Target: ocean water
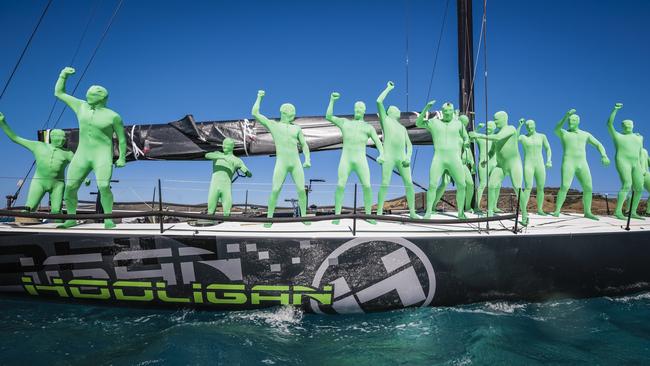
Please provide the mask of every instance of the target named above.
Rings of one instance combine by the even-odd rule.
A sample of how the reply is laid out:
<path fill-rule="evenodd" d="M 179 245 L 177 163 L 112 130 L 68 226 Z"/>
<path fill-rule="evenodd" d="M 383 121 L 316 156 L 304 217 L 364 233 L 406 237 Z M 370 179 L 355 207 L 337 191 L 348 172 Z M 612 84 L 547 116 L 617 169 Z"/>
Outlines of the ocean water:
<path fill-rule="evenodd" d="M 498 364 L 519 365 L 554 364 L 578 365 L 611 364 L 650 364 L 650 292 L 627 297 L 556 301 L 543 303 L 516 303 L 494 302 L 447 308 L 422 308 L 353 316 L 325 316 L 306 314 L 288 306 L 259 311 L 223 312 L 153 310 L 103 307 L 45 302 L 23 299 L 0 299 L 0 364 L 26 365 L 33 364 L 64 365 L 161 365 L 165 364 L 288 365 L 476 365 Z"/>

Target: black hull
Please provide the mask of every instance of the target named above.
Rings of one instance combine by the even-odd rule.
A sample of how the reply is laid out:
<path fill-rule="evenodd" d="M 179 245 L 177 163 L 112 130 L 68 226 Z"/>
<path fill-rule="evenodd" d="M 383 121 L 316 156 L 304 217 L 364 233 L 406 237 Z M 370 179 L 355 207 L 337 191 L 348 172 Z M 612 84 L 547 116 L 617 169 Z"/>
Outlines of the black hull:
<path fill-rule="evenodd" d="M 622 295 L 650 289 L 650 233 L 646 231 L 612 233 L 545 235 L 489 235 L 365 238 L 283 238 L 141 235 L 130 235 L 59 233 L 1 233 L 0 238 L 0 290 L 32 297 L 132 306 L 185 307 L 224 310 L 254 309 L 283 304 L 299 306 L 309 312 L 336 313 L 381 311 L 414 306 L 449 306 L 490 300 L 535 301 L 567 297 L 588 297 Z"/>

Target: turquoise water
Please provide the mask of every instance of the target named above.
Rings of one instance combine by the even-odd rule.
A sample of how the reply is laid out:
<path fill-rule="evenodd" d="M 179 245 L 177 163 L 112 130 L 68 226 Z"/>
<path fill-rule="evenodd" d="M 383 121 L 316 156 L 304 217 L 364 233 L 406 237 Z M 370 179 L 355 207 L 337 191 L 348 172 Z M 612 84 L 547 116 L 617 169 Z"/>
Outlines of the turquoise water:
<path fill-rule="evenodd" d="M 306 314 L 292 308 L 274 308 L 269 310 L 225 313 L 132 309 L 73 305 L 17 299 L 0 299 L 0 364 L 106 365 L 211 364 L 242 365 L 393 365 L 570 364 L 647 364 L 650 359 L 650 292 L 629 297 L 555 301 L 540 304 L 494 302 L 451 308 L 409 309 L 385 313 L 351 316 L 322 316 Z"/>

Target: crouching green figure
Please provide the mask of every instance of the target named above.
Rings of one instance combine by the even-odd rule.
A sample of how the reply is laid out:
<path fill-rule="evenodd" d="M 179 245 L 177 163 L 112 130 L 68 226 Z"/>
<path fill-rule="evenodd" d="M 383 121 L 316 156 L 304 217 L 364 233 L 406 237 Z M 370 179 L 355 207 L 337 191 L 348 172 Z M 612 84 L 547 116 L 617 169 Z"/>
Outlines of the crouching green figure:
<path fill-rule="evenodd" d="M 308 169 L 311 165 L 310 158 L 310 151 L 300 127 L 291 123 L 295 118 L 296 111 L 294 105 L 287 103 L 283 104 L 280 109 L 281 117 L 279 122 L 269 119 L 260 113 L 260 107 L 261 101 L 265 95 L 264 90 L 259 90 L 251 112 L 255 119 L 268 129 L 272 136 L 275 145 L 276 153 L 276 162 L 272 182 L 272 191 L 268 203 L 267 217 L 272 218 L 274 213 L 278 198 L 287 174 L 291 174 L 293 180 L 296 186 L 301 217 L 306 217 L 307 213 L 306 208 L 306 200 L 305 181 L 303 167 Z M 297 147 L 299 143 L 302 147 L 302 151 L 305 157 L 305 162 L 301 163 Z M 266 223 L 265 227 L 271 227 L 272 223 Z M 305 221 L 304 224 L 310 224 Z"/>
<path fill-rule="evenodd" d="M 648 150 L 642 148 L 642 154 L 641 161 L 642 171 L 644 175 L 644 187 L 646 192 L 650 193 L 650 173 L 647 168 L 650 166 L 650 158 Z M 650 215 L 650 197 L 646 202 L 646 215 Z"/>
<path fill-rule="evenodd" d="M 641 164 L 643 144 L 643 136 L 633 133 L 633 120 L 622 120 L 623 133 L 617 132 L 613 125 L 617 112 L 624 106 L 620 103 L 616 103 L 607 122 L 608 131 L 614 142 L 616 150 L 615 158 L 616 166 L 622 186 L 619 192 L 615 212 L 615 216 L 619 219 L 625 220 L 626 218 L 622 210 L 626 198 L 631 188 L 633 191 L 633 199 L 631 205 L 631 218 L 644 219 L 637 212 L 643 189 L 644 179 L 644 172 Z"/>
<path fill-rule="evenodd" d="M 599 151 L 601 155 L 601 161 L 604 166 L 610 165 L 610 161 L 606 154 L 604 147 L 598 140 L 589 133 L 578 128 L 580 123 L 580 117 L 575 114 L 575 109 L 570 109 L 558 123 L 555 128 L 554 132 L 561 140 L 563 148 L 563 152 L 561 172 L 561 185 L 558 193 L 555 210 L 552 215 L 559 216 L 568 191 L 575 175 L 582 187 L 583 195 L 583 205 L 584 217 L 595 220 L 598 220 L 591 210 L 593 188 L 592 183 L 592 179 L 589 167 L 586 157 L 586 144 L 588 143 L 596 147 Z M 568 119 L 568 131 L 562 128 Z"/>
<path fill-rule="evenodd" d="M 25 139 L 16 135 L 8 125 L 3 114 L 0 112 L 0 127 L 12 141 L 30 150 L 34 156 L 36 169 L 32 180 L 30 184 L 26 204 L 28 211 L 35 211 L 38 207 L 45 193 L 49 193 L 50 203 L 50 212 L 57 214 L 61 212 L 62 201 L 63 197 L 65 182 L 65 169 L 73 157 L 73 152 L 63 149 L 65 142 L 65 131 L 58 129 L 54 129 L 49 132 L 49 137 L 50 143 L 30 140 Z"/>
<path fill-rule="evenodd" d="M 205 154 L 205 158 L 213 161 L 213 171 L 209 190 L 208 203 L 208 214 L 212 215 L 215 214 L 219 199 L 222 202 L 223 216 L 230 216 L 232 205 L 232 177 L 239 169 L 244 173 L 247 178 L 253 175 L 240 158 L 233 155 L 234 144 L 234 140 L 230 138 L 223 139 L 223 152 L 216 151 Z"/>
<path fill-rule="evenodd" d="M 552 164 L 551 158 L 552 154 L 549 143 L 546 136 L 536 131 L 536 125 L 534 120 L 528 120 L 520 119 L 517 132 L 519 136 L 519 141 L 523 147 L 524 155 L 524 180 L 525 188 L 523 191 L 521 200 L 522 220 L 523 225 L 527 225 L 529 220 L 527 205 L 532 191 L 533 179 L 536 185 L 537 213 L 540 215 L 547 215 L 543 210 L 544 196 L 544 189 L 546 177 L 546 168 L 550 168 Z M 520 135 L 521 128 L 525 123 L 527 130 L 527 135 Z M 544 163 L 543 152 L 543 148 L 546 152 L 546 163 Z"/>
<path fill-rule="evenodd" d="M 79 124 L 79 138 L 78 145 L 69 167 L 64 195 L 68 214 L 76 214 L 78 200 L 77 196 L 79 188 L 90 172 L 94 171 L 97 182 L 97 186 L 101 196 L 101 205 L 106 214 L 112 213 L 113 203 L 113 195 L 110 188 L 110 182 L 113 171 L 113 135 L 117 135 L 119 151 L 119 157 L 115 164 L 118 168 L 126 165 L 126 137 L 121 117 L 117 113 L 106 107 L 108 92 L 104 87 L 96 85 L 91 86 L 86 93 L 86 101 L 75 98 L 65 92 L 65 85 L 68 77 L 76 72 L 73 68 L 66 67 L 61 72 L 55 86 L 55 96 L 64 102 L 76 114 Z M 67 228 L 77 225 L 76 220 L 68 220 L 58 227 Z M 104 219 L 104 225 L 106 229 L 116 227 L 112 219 Z"/>
<path fill-rule="evenodd" d="M 333 110 L 335 101 L 340 98 L 340 94 L 335 92 L 331 94 L 330 100 L 326 114 L 326 119 L 334 124 L 341 130 L 343 142 L 342 152 L 338 168 L 338 179 L 335 197 L 335 214 L 339 215 L 341 212 L 345 188 L 348 178 L 352 171 L 356 172 L 363 189 L 365 213 L 371 215 L 373 195 L 370 180 L 370 173 L 366 156 L 366 146 L 370 138 L 379 152 L 377 162 L 383 164 L 383 146 L 374 128 L 363 120 L 366 109 L 365 105 L 362 101 L 357 101 L 354 106 L 354 120 L 334 116 Z M 340 220 L 334 220 L 333 223 L 338 224 Z M 377 223 L 373 220 L 369 220 L 370 223 Z"/>

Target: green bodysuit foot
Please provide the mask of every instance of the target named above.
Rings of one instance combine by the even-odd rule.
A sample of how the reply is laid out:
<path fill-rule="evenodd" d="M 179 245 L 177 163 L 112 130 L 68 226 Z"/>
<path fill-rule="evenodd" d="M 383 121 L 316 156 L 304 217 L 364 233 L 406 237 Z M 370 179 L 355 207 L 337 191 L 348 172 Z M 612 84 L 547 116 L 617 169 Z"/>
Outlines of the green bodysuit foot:
<path fill-rule="evenodd" d="M 62 224 L 57 226 L 57 228 L 59 228 L 64 229 L 73 227 L 78 225 L 78 222 L 75 220 L 67 220 Z"/>
<path fill-rule="evenodd" d="M 335 225 L 339 225 L 340 223 L 340 219 L 334 219 L 336 220 L 332 220 L 331 223 Z"/>
<path fill-rule="evenodd" d="M 591 213 L 586 213 L 585 212 L 584 217 L 589 219 L 598 221 L 599 219 L 598 217 Z M 559 217 L 559 214 L 558 215 Z"/>
<path fill-rule="evenodd" d="M 114 220 L 109 219 L 105 219 L 104 222 L 104 228 L 107 229 L 112 229 L 116 227 L 116 224 L 112 221 Z"/>
<path fill-rule="evenodd" d="M 376 225 L 377 223 L 377 221 L 373 219 L 366 219 L 365 221 L 373 225 Z"/>

